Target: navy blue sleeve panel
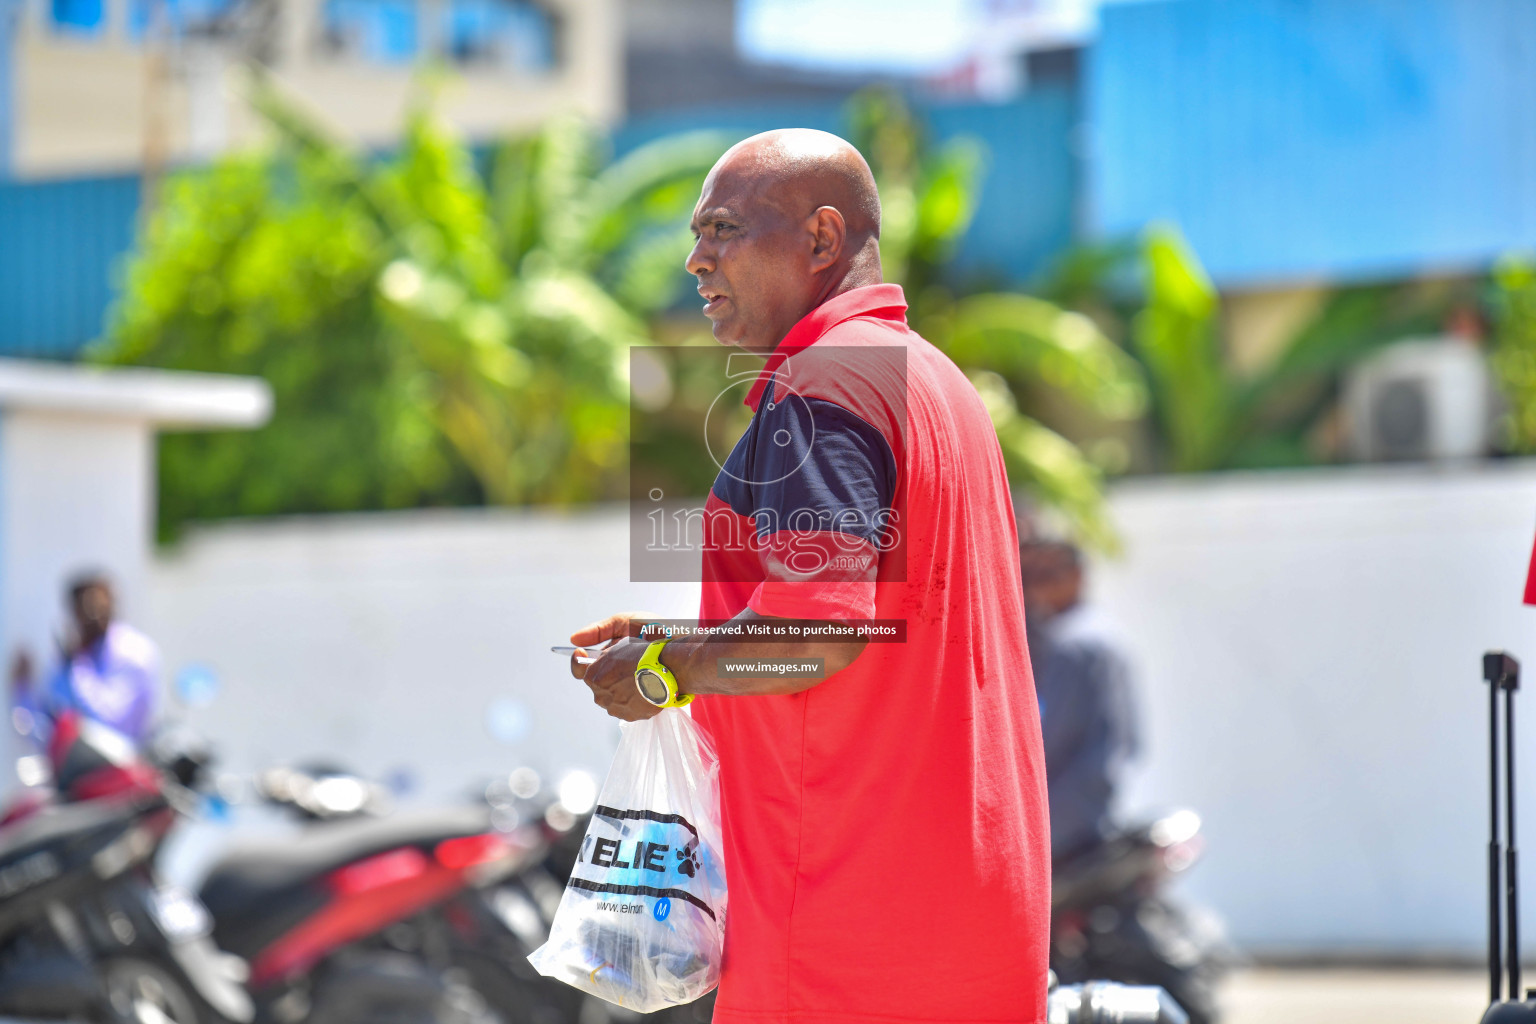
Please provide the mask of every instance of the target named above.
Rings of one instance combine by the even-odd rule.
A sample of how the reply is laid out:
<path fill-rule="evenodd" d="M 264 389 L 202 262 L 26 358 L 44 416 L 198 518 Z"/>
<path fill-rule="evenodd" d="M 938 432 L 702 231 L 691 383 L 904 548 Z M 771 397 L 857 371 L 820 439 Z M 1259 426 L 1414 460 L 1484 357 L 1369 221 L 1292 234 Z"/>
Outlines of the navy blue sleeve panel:
<path fill-rule="evenodd" d="M 753 425 L 755 436 L 751 462 L 752 512 L 761 539 L 786 530 L 801 534 L 830 531 L 874 543 L 886 524 L 895 495 L 898 468 L 888 441 L 878 429 L 840 405 L 818 398 L 809 398 L 776 386 L 769 388 Z"/>
<path fill-rule="evenodd" d="M 752 510 L 760 545 L 764 579 L 747 604 L 761 614 L 777 617 L 848 621 L 873 617 L 881 540 L 888 525 L 897 480 L 896 460 L 884 435 L 871 424 L 834 402 L 802 396 L 786 388 L 772 387 L 765 395 L 752 425 Z"/>

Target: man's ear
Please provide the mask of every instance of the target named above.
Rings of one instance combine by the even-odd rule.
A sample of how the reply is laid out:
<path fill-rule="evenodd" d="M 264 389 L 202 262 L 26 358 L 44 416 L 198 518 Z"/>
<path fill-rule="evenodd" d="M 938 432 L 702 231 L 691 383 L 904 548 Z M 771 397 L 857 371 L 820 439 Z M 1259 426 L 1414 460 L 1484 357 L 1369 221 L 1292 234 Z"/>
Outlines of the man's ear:
<path fill-rule="evenodd" d="M 821 206 L 811 215 L 810 226 L 813 236 L 813 244 L 811 270 L 818 272 L 836 264 L 842 255 L 846 239 L 846 226 L 842 214 L 833 206 Z"/>

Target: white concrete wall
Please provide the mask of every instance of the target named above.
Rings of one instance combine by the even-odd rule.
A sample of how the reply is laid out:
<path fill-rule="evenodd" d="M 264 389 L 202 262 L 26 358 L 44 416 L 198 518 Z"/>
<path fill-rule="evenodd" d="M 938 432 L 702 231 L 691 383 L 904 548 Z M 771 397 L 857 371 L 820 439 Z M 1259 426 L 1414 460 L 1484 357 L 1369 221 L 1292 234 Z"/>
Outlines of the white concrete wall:
<path fill-rule="evenodd" d="M 1125 560 L 1101 567 L 1094 584 L 1141 670 L 1151 750 L 1128 802 L 1135 808 L 1190 806 L 1206 817 L 1210 852 L 1187 881 L 1188 893 L 1222 912 L 1238 940 L 1260 951 L 1450 952 L 1477 955 L 1483 940 L 1485 706 L 1477 661 L 1484 648 L 1506 645 L 1536 668 L 1536 617 L 1518 603 L 1536 522 L 1536 463 L 1509 463 L 1462 471 L 1346 470 L 1146 482 L 1121 486 L 1113 502 L 1129 548 Z M 447 792 L 522 762 L 547 770 L 604 765 L 616 733 L 546 647 L 589 618 L 628 607 L 686 616 L 694 609 L 693 587 L 629 585 L 623 512 L 613 509 L 575 515 L 480 512 L 365 516 L 232 525 L 201 531 L 154 567 L 148 620 L 172 664 L 210 661 L 225 684 L 221 700 L 189 717 L 221 741 L 231 768 L 327 753 L 373 773 L 410 766 L 427 793 Z M 487 705 L 508 696 L 525 702 L 536 728 L 511 748 L 493 741 L 482 722 Z M 1536 763 L 1536 703 L 1529 703 L 1521 748 L 1527 779 Z M 1527 786 L 1526 823 L 1536 819 L 1536 784 Z"/>
<path fill-rule="evenodd" d="M 149 625 L 174 671 L 188 663 L 206 663 L 222 683 L 219 700 L 188 718 L 219 741 L 225 766 L 242 770 L 323 755 L 374 775 L 409 768 L 424 795 L 454 793 L 525 763 L 556 775 L 572 767 L 604 771 L 617 736 L 616 724 L 592 704 L 589 693 L 548 646 L 565 643 L 572 630 L 616 611 L 637 610 L 690 617 L 698 612 L 696 587 L 628 583 L 627 531 L 622 508 L 567 515 L 492 511 L 363 515 L 226 525 L 198 532 L 156 565 Z M 520 701 L 532 726 L 525 740 L 509 745 L 491 736 L 485 716 L 495 701 Z"/>
<path fill-rule="evenodd" d="M 145 578 L 151 537 L 153 460 L 151 428 L 144 421 L 16 409 L 0 411 L 0 659 L 7 684 L 12 656 L 19 647 L 29 648 L 38 671 L 53 663 L 57 640 L 65 634 L 66 610 L 62 591 L 65 580 L 84 569 L 104 569 L 117 583 L 120 607 L 129 618 L 145 615 Z M 0 728 L 0 758 L 14 757 L 11 729 Z"/>
<path fill-rule="evenodd" d="M 1536 680 L 1536 613 L 1519 603 L 1536 525 L 1536 465 L 1522 461 L 1458 471 L 1368 469 L 1151 482 L 1121 487 L 1114 506 L 1131 552 L 1123 562 L 1102 567 L 1096 593 L 1119 621 L 1142 672 L 1151 750 L 1130 803 L 1143 806 L 1189 805 L 1206 817 L 1208 857 L 1190 876 L 1188 891 L 1224 913 L 1236 938 L 1259 951 L 1478 952 L 1484 948 L 1487 821 L 1486 689 L 1480 681 L 1480 654 L 1501 646 L 1524 658 Z M 1526 798 L 1522 834 L 1530 851 L 1536 797 L 1536 697 L 1523 697 L 1526 727 L 1518 740 Z M 1536 904 L 1526 886 L 1527 922 Z"/>

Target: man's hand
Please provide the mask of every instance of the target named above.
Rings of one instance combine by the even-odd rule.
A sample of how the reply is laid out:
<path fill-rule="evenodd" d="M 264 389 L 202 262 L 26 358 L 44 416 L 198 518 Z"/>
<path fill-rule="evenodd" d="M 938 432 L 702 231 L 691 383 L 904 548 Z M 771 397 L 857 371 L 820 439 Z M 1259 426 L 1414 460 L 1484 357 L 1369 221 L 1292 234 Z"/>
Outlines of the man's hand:
<path fill-rule="evenodd" d="M 621 613 L 577 631 L 571 635 L 571 643 L 587 650 L 598 659 L 592 665 L 580 665 L 573 656 L 571 668 L 573 675 L 584 680 L 592 691 L 594 701 L 612 716 L 629 722 L 654 716 L 660 710 L 640 696 L 634 680 L 635 668 L 650 642 L 636 639 L 642 626 L 659 618 L 638 613 Z M 596 646 L 608 642 L 606 649 Z"/>
<path fill-rule="evenodd" d="M 582 628 L 571 635 L 571 643 L 579 647 L 588 648 L 629 637 L 637 637 L 645 624 L 662 620 L 661 616 L 634 612 L 617 614 Z"/>
<path fill-rule="evenodd" d="M 759 677 L 721 675 L 720 662 L 727 658 L 822 660 L 826 679 L 850 665 L 866 647 L 868 642 L 817 638 L 830 623 L 819 620 L 766 618 L 748 609 L 735 616 L 719 634 L 686 635 L 670 641 L 664 652 L 664 662 L 677 678 L 682 694 L 735 696 L 786 695 L 802 692 L 821 683 L 821 679 L 767 676 Z M 634 682 L 634 670 L 649 643 L 637 637 L 646 624 L 659 621 L 658 617 L 632 613 L 616 615 L 574 633 L 570 641 L 598 659 L 587 667 L 572 661 L 572 674 L 587 681 L 596 702 L 615 717 L 630 721 L 651 717 L 659 710 L 641 697 Z M 796 641 L 749 639 L 754 624 L 799 624 L 810 639 Z"/>

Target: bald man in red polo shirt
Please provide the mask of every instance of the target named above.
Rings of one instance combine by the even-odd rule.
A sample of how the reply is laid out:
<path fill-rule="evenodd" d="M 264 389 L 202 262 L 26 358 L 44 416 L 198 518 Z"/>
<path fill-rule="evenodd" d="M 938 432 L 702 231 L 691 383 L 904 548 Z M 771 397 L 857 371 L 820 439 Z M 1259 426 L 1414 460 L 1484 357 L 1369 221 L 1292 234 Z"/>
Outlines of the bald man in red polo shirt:
<path fill-rule="evenodd" d="M 714 1018 L 720 1024 L 844 1024 L 848 1022 L 1044 1022 L 1050 877 L 1046 777 L 1024 625 L 1016 528 L 1001 453 L 983 401 L 955 365 L 907 326 L 901 287 L 881 283 L 879 198 L 868 165 L 851 145 L 827 133 L 788 129 L 752 137 L 729 150 L 709 173 L 692 220 L 696 243 L 688 259 L 717 340 L 769 358 L 748 397 L 754 418 L 716 480 L 706 507 L 700 621 L 744 626 L 799 624 L 806 632 L 873 619 L 904 622 L 904 643 L 753 640 L 749 631 L 674 639 L 655 651 L 719 750 L 729 898 L 724 968 Z M 616 640 L 581 675 L 609 714 L 631 721 L 657 712 L 637 686 L 636 667 L 653 642 L 635 637 L 649 616 L 618 615 L 573 634 L 581 647 Z M 744 678 L 723 671 L 726 658 L 823 659 L 825 678 Z"/>

